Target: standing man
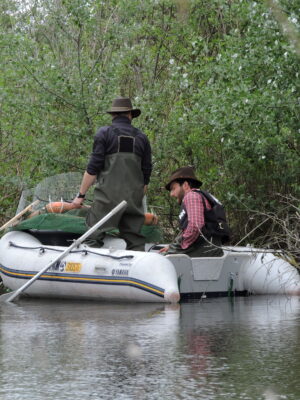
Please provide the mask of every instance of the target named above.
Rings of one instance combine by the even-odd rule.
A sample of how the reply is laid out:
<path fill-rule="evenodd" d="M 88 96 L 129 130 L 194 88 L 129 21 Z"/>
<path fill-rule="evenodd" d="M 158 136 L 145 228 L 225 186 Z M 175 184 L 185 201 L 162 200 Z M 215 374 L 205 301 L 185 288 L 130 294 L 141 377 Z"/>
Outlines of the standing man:
<path fill-rule="evenodd" d="M 128 204 L 126 209 L 111 218 L 92 239 L 95 243 L 90 245 L 101 247 L 104 234 L 100 232 L 118 227 L 121 237 L 127 242 L 127 249 L 144 251 L 145 239 L 141 233 L 141 229 L 144 221 L 144 214 L 142 200 L 150 180 L 152 170 L 151 153 L 151 147 L 147 136 L 139 130 L 131 125 L 132 119 L 138 117 L 141 113 L 140 109 L 134 109 L 130 99 L 121 97 L 114 100 L 111 109 L 107 111 L 112 117 L 112 125 L 102 127 L 95 135 L 92 154 L 83 177 L 79 192 L 73 203 L 78 206 L 83 204 L 86 193 L 92 184 L 96 183 L 93 202 L 86 219 L 87 225 L 92 226 L 124 199 Z"/>
<path fill-rule="evenodd" d="M 195 175 L 193 168 L 188 166 L 180 168 L 174 171 L 165 187 L 170 192 L 170 196 L 176 198 L 181 207 L 179 218 L 179 223 L 181 230 L 174 243 L 160 250 L 161 253 L 171 254 L 178 253 L 183 253 L 193 257 L 218 257 L 223 255 L 223 251 L 220 247 L 222 243 L 222 237 L 226 235 L 219 226 L 217 218 L 208 199 L 208 197 L 217 204 L 222 207 L 222 205 L 214 198 L 206 192 L 201 191 L 198 189 L 202 184 Z"/>

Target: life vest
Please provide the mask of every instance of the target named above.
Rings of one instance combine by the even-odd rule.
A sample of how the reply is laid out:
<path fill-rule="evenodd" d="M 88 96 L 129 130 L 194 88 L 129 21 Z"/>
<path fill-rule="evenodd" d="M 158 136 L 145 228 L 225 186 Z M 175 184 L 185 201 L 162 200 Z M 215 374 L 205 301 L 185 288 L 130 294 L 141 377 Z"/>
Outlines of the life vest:
<path fill-rule="evenodd" d="M 204 215 L 205 225 L 201 229 L 201 234 L 209 240 L 213 237 L 220 237 L 223 244 L 230 240 L 230 229 L 227 222 L 225 211 L 224 207 L 220 201 L 208 192 L 201 190 L 192 190 L 201 196 L 204 209 Z M 188 222 L 188 217 L 186 209 L 184 203 L 182 202 L 181 208 L 179 216 L 179 225 L 182 230 L 186 229 Z M 211 206 L 211 210 L 207 208 L 205 198 Z"/>

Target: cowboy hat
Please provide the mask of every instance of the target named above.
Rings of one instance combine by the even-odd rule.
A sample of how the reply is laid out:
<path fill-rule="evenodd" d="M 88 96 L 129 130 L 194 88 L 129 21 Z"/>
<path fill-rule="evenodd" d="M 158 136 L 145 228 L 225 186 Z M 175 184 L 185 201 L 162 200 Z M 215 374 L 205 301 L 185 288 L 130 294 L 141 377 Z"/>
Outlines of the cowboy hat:
<path fill-rule="evenodd" d="M 184 180 L 191 181 L 200 187 L 202 184 L 195 175 L 194 169 L 190 166 L 185 166 L 187 167 L 183 167 L 179 168 L 173 172 L 168 181 L 168 182 L 165 187 L 168 191 L 170 191 L 170 187 L 173 182 L 179 180 Z"/>
<path fill-rule="evenodd" d="M 131 112 L 132 116 L 132 118 L 136 118 L 137 117 L 141 114 L 141 110 L 139 109 L 134 109 L 131 102 L 130 98 L 124 97 L 119 97 L 115 99 L 114 99 L 112 103 L 111 109 L 106 112 L 110 114 L 115 113 L 122 113 Z"/>

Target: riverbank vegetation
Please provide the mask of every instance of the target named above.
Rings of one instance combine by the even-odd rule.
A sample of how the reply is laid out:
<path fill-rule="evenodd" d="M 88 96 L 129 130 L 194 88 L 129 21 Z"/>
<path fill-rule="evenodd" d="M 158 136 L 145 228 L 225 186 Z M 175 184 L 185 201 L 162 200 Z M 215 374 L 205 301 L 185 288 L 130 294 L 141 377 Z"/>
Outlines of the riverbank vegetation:
<path fill-rule="evenodd" d="M 13 217 L 22 189 L 31 187 L 47 176 L 70 171 L 84 171 L 91 148 L 94 134 L 99 126 L 110 123 L 106 112 L 115 96 L 131 96 L 134 104 L 142 109 L 142 115 L 134 123 L 149 136 L 153 150 L 154 169 L 147 201 L 160 216 L 169 240 L 176 229 L 177 206 L 163 189 L 166 179 L 174 169 L 187 164 L 195 166 L 198 176 L 204 183 L 203 188 L 217 196 L 225 205 L 233 232 L 233 244 L 245 237 L 243 244 L 276 245 L 295 252 L 299 249 L 300 157 L 300 96 L 299 61 L 300 55 L 299 20 L 300 0 L 265 1 L 231 0 L 105 0 L 35 0 L 27 1 L 3 0 L 0 6 L 1 14 L 0 43 L 1 47 L 0 140 L 0 223 Z"/>

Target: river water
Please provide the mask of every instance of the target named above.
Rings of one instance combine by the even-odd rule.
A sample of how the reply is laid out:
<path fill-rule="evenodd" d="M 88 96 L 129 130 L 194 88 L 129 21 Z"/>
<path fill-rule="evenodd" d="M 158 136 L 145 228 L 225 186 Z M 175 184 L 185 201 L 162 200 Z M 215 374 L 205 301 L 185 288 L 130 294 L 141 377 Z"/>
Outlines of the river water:
<path fill-rule="evenodd" d="M 175 305 L 147 304 L 118 304 L 60 301 L 21 300 L 16 304 L 0 304 L 0 400 L 14 400 L 115 399 L 119 400 L 140 399 L 256 399 L 274 400 L 279 399 L 300 399 L 300 298 L 277 297 L 252 297 L 206 299 L 198 302 Z"/>

